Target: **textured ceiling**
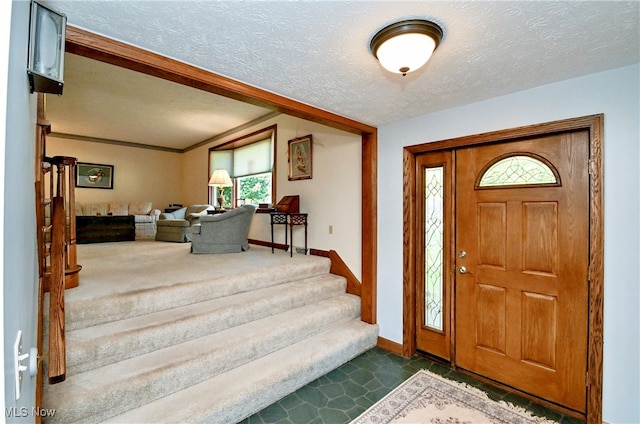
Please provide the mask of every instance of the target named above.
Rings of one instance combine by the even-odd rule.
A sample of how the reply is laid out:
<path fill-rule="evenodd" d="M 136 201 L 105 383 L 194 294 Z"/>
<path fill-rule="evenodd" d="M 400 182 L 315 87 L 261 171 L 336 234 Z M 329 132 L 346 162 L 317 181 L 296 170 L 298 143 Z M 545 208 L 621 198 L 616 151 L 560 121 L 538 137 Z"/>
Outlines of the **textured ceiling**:
<path fill-rule="evenodd" d="M 281 95 L 375 126 L 397 121 L 557 81 L 640 62 L 640 2 L 540 1 L 219 1 L 66 1 L 50 0 L 47 4 L 67 15 L 69 24 L 147 49 Z M 369 51 L 369 40 L 378 30 L 391 23 L 408 18 L 427 18 L 441 25 L 445 33 L 443 41 L 425 67 L 404 77 L 384 71 Z M 200 107 L 181 112 L 194 114 L 192 124 L 201 130 L 199 141 L 216 135 L 215 117 L 203 120 Z M 266 111 L 250 107 L 245 115 L 238 110 L 238 122 L 250 119 Z M 65 95 L 72 90 L 71 70 L 65 77 Z M 136 142 L 146 142 L 143 135 L 136 135 Z M 157 104 L 160 100 L 149 95 L 148 101 Z M 206 100 L 197 96 L 200 105 L 207 106 Z M 118 138 L 104 133 L 105 138 Z"/>
<path fill-rule="evenodd" d="M 72 54 L 65 54 L 65 84 L 62 96 L 47 96 L 46 115 L 56 133 L 142 144 L 171 149 L 185 149 L 231 129 L 269 114 L 270 110 L 251 105 L 115 66 Z"/>

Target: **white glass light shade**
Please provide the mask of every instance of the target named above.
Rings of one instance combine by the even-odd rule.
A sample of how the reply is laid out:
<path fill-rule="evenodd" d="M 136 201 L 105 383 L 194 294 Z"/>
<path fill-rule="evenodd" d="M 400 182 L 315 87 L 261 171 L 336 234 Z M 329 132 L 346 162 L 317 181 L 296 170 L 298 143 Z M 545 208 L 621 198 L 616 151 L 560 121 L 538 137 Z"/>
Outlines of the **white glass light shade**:
<path fill-rule="evenodd" d="M 216 169 L 213 173 L 210 179 L 208 184 L 209 186 L 226 187 L 232 186 L 232 182 L 228 173 L 226 169 Z"/>
<path fill-rule="evenodd" d="M 65 43 L 66 16 L 38 3 L 33 0 L 31 10 L 29 50 L 29 57 L 27 70 L 31 86 L 31 91 L 58 94 L 62 94 L 63 86 L 63 78 Z"/>
<path fill-rule="evenodd" d="M 394 23 L 384 28 L 374 35 L 370 44 L 371 51 L 380 62 L 383 67 L 391 72 L 405 75 L 418 69 L 428 61 L 442 39 L 443 35 L 442 29 L 436 24 L 430 21 L 413 19 Z"/>
<path fill-rule="evenodd" d="M 59 63 L 62 59 L 62 53 L 59 48 L 60 42 L 59 38 L 61 30 L 62 18 L 45 9 L 41 9 L 42 11 L 37 17 L 38 21 L 36 24 L 36 38 L 35 42 L 34 67 L 36 71 L 44 75 L 58 80 L 62 79 L 60 73 Z"/>
<path fill-rule="evenodd" d="M 435 49 L 436 45 L 435 41 L 430 37 L 424 34 L 414 33 L 407 33 L 392 38 L 381 44 L 376 53 L 378 59 L 383 67 L 391 72 L 405 74 L 416 70 L 423 66 L 429 59 Z"/>

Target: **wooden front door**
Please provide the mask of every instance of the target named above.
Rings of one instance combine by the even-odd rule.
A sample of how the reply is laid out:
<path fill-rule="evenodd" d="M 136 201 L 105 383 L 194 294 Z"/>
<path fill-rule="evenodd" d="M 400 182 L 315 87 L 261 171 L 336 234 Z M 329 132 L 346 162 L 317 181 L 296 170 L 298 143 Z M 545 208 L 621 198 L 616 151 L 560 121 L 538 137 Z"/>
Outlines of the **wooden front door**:
<path fill-rule="evenodd" d="M 586 407 L 586 387 L 588 320 L 589 184 L 588 176 L 589 131 L 574 131 L 530 138 L 520 141 L 463 148 L 456 151 L 456 230 L 455 361 L 457 366 L 533 395 L 583 413 Z"/>

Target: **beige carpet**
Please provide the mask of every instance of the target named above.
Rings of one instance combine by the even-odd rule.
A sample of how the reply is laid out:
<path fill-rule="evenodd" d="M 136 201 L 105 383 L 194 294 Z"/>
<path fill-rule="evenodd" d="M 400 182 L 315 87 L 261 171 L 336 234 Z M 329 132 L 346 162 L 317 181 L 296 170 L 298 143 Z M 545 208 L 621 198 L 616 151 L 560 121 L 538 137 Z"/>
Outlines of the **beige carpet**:
<path fill-rule="evenodd" d="M 299 255 L 291 257 L 285 252 L 252 245 L 249 252 L 211 255 L 193 255 L 189 253 L 189 244 L 147 241 L 78 245 L 79 263 L 83 266 L 79 287 L 65 291 L 65 324 L 67 348 L 67 379 L 56 385 L 44 384 L 43 406 L 57 411 L 54 417 L 48 417 L 45 424 L 96 423 L 107 421 L 117 423 L 237 423 L 376 345 L 379 327 L 360 321 L 360 299 L 345 292 L 346 279 L 330 273 L 330 260 L 324 257 Z"/>
<path fill-rule="evenodd" d="M 478 424 L 491 423 L 518 424 L 551 423 L 555 422 L 541 417 L 535 417 L 522 409 L 506 403 L 493 401 L 482 391 L 464 384 L 449 380 L 425 370 L 421 370 L 398 387 L 352 422 L 352 424 L 425 423 L 453 424 L 468 423 Z"/>
<path fill-rule="evenodd" d="M 295 255 L 291 258 L 289 253 L 276 249 L 272 255 L 270 248 L 251 245 L 249 251 L 235 254 L 197 255 L 190 253 L 190 243 L 180 243 L 160 242 L 150 239 L 128 242 L 100 243 L 77 245 L 78 263 L 83 267 L 80 273 L 80 287 L 65 291 L 65 296 L 70 301 L 129 292 L 133 290 L 148 289 L 177 284 L 181 282 L 222 277 L 274 266 L 296 263 L 316 262 L 326 260 L 316 256 Z"/>

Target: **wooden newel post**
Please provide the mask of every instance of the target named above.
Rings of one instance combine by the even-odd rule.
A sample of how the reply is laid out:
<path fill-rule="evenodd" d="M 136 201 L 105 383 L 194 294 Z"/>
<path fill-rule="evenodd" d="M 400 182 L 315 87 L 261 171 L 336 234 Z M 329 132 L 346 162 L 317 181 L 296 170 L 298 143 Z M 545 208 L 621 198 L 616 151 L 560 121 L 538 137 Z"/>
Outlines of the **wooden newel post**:
<path fill-rule="evenodd" d="M 65 288 L 68 289 L 79 286 L 79 273 L 82 268 L 77 262 L 76 227 L 75 202 L 75 183 L 76 157 L 56 156 L 52 158 L 52 163 L 57 166 L 56 192 L 57 196 L 63 198 L 64 207 L 66 211 L 65 215 L 68 220 L 65 224 L 64 242 L 65 258 Z"/>
<path fill-rule="evenodd" d="M 65 322 L 64 307 L 65 275 L 65 219 L 64 199 L 60 197 L 54 197 L 52 203 L 52 224 L 50 280 L 49 325 L 49 350 L 48 373 L 50 383 L 56 383 L 62 381 L 66 378 Z"/>

